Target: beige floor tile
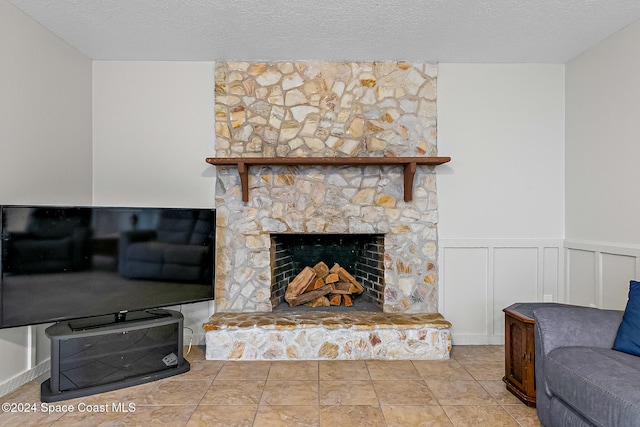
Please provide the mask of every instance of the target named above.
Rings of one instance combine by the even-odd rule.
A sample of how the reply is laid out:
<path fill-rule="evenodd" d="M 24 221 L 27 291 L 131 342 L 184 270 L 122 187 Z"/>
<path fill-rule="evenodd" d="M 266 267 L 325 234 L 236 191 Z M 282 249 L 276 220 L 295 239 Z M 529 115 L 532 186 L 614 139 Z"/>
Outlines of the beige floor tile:
<path fill-rule="evenodd" d="M 504 352 L 492 346 L 476 345 L 459 345 L 457 346 L 453 346 L 451 353 L 451 357 L 463 364 L 466 362 L 476 362 L 499 361 L 504 361 Z M 495 346 L 496 347 L 503 347 L 501 346 Z"/>
<path fill-rule="evenodd" d="M 468 362 L 463 365 L 465 369 L 469 372 L 474 379 L 478 381 L 487 380 L 499 380 L 505 375 L 505 367 L 504 362 L 498 361 L 487 361 L 485 362 Z"/>
<path fill-rule="evenodd" d="M 43 378 L 40 380 L 34 380 L 27 383 L 10 393 L 2 397 L 2 402 L 25 403 L 29 402 L 31 403 L 35 403 L 40 401 L 40 392 L 41 382 L 48 378 Z"/>
<path fill-rule="evenodd" d="M 383 405 L 382 410 L 388 427 L 449 427 L 453 426 L 445 412 L 440 406 L 436 405 L 404 406 Z"/>
<path fill-rule="evenodd" d="M 480 426 L 495 427 L 518 427 L 518 423 L 500 406 L 486 406 L 442 406 L 445 412 L 452 422 L 455 427 L 476 427 Z"/>
<path fill-rule="evenodd" d="M 347 427 L 386 427 L 386 423 L 381 408 L 377 406 L 322 406 L 320 409 L 320 427 L 334 427 L 338 426 Z"/>
<path fill-rule="evenodd" d="M 184 374 L 175 377 L 173 378 L 183 380 L 186 379 L 207 379 L 214 380 L 225 363 L 222 361 L 195 361 L 190 364 L 190 371 Z"/>
<path fill-rule="evenodd" d="M 440 405 L 497 405 L 497 403 L 485 389 L 477 381 L 455 381 L 427 380 L 426 382 Z"/>
<path fill-rule="evenodd" d="M 408 360 L 391 361 L 377 360 L 368 360 L 366 363 L 372 380 L 390 380 L 413 379 L 419 378 L 419 374 L 412 362 Z"/>
<path fill-rule="evenodd" d="M 36 404 L 37 408 L 35 412 L 0 412 L 0 426 L 7 427 L 38 427 L 51 425 L 57 420 L 64 416 L 64 413 L 50 413 L 40 411 L 40 402 L 28 401 L 22 403 Z M 16 400 L 6 400 L 3 396 L 0 401 L 7 402 L 18 403 Z"/>
<path fill-rule="evenodd" d="M 485 348 L 496 357 L 496 360 L 504 360 L 505 354 L 505 346 L 503 345 L 486 345 Z"/>
<path fill-rule="evenodd" d="M 203 405 L 197 407 L 187 423 L 187 427 L 206 427 L 213 426 L 236 427 L 249 427 L 253 426 L 254 421 L 257 410 L 257 405 L 227 406 Z"/>
<path fill-rule="evenodd" d="M 254 361 L 227 361 L 223 366 L 216 377 L 216 379 L 223 380 L 265 380 L 267 379 L 272 362 Z"/>
<path fill-rule="evenodd" d="M 365 361 L 352 361 L 346 360 L 344 361 L 319 361 L 319 379 L 322 380 L 371 380 Z"/>
<path fill-rule="evenodd" d="M 35 380 L 28 382 L 12 392 L 4 396 L 0 397 L 0 402 L 5 403 L 14 404 L 13 408 L 9 407 L 9 411 L 0 411 L 0 426 L 13 426 L 26 427 L 37 426 L 37 427 L 49 425 L 64 415 L 64 413 L 51 413 L 43 412 L 40 400 L 40 385 L 42 381 L 46 380 L 49 376 L 43 376 Z M 60 402 L 59 405 L 66 405 L 68 402 Z M 28 410 L 23 408 L 25 404 L 29 406 Z M 18 404 L 21 405 L 19 410 Z"/>
<path fill-rule="evenodd" d="M 124 420 L 127 415 L 126 413 L 105 412 L 101 413 L 93 412 L 71 412 L 66 414 L 50 426 L 55 427 L 84 427 L 89 426 L 112 427 L 119 427 L 124 425 Z"/>
<path fill-rule="evenodd" d="M 187 361 L 191 362 L 200 361 L 206 361 L 205 355 L 206 353 L 206 349 L 204 345 L 200 346 L 193 345 L 190 351 L 187 355 L 188 346 L 184 346 L 183 356 Z"/>
<path fill-rule="evenodd" d="M 445 361 L 414 361 L 412 362 L 423 379 L 454 380 L 473 380 L 473 377 L 469 373 L 459 362 L 454 359 L 452 359 Z"/>
<path fill-rule="evenodd" d="M 288 406 L 311 405 L 318 405 L 318 381 L 280 381 L 270 380 L 266 382 L 260 405 L 284 405 Z"/>
<path fill-rule="evenodd" d="M 320 392 L 319 397 L 320 405 L 380 405 L 372 381 L 361 381 L 355 380 L 353 381 L 320 381 Z"/>
<path fill-rule="evenodd" d="M 69 399 L 62 402 L 66 404 L 77 405 L 81 403 L 86 404 L 101 404 L 114 402 L 118 403 L 120 402 L 124 403 L 145 404 L 146 402 L 144 398 L 153 388 L 165 382 L 171 381 L 171 378 L 143 384 L 94 395 L 90 395 L 74 399 Z"/>
<path fill-rule="evenodd" d="M 265 381 L 258 381 L 254 380 L 250 381 L 228 380 L 216 380 L 215 379 L 200 402 L 201 405 L 251 405 L 260 403 L 264 389 Z"/>
<path fill-rule="evenodd" d="M 504 346 L 454 346 L 451 360 L 444 361 L 206 361 L 204 347 L 194 346 L 187 358 L 191 364 L 191 370 L 185 374 L 137 386 L 61 402 L 75 407 L 79 404 L 135 403 L 136 412 L 97 414 L 93 413 L 55 414 L 14 414 L 0 413 L 0 425 L 23 427 L 36 426 L 100 425 L 124 427 L 137 426 L 151 427 L 155 425 L 188 426 L 212 425 L 229 426 L 367 426 L 510 426 L 539 427 L 536 409 L 527 407 L 507 391 L 501 379 L 504 374 Z M 40 406 L 40 384 L 48 376 L 41 376 L 2 398 L 3 402 L 30 402 Z"/>
<path fill-rule="evenodd" d="M 432 392 L 422 380 L 400 380 L 396 381 L 372 381 L 378 398 L 381 405 L 427 405 L 438 404 Z"/>
<path fill-rule="evenodd" d="M 320 415 L 319 406 L 315 405 L 313 406 L 259 406 L 256 416 L 254 426 L 265 427 L 315 427 L 320 425 Z"/>
<path fill-rule="evenodd" d="M 137 406 L 134 412 L 127 414 L 123 421 L 122 425 L 128 427 L 159 427 L 170 426 L 174 427 L 185 426 L 196 408 L 196 406 L 184 405 L 177 405 L 173 406 Z"/>
<path fill-rule="evenodd" d="M 540 427 L 541 425 L 535 408 L 529 407 L 521 403 L 517 404 L 510 405 L 503 405 L 503 408 L 519 423 L 521 427 Z"/>
<path fill-rule="evenodd" d="M 491 395 L 499 404 L 506 405 L 517 405 L 522 403 L 517 397 L 507 390 L 504 381 L 479 381 L 483 388 L 488 391 Z"/>
<path fill-rule="evenodd" d="M 270 370 L 268 378 L 270 380 L 318 380 L 318 372 L 319 370 L 317 361 L 282 361 L 284 362 L 273 363 Z"/>
<path fill-rule="evenodd" d="M 185 405 L 198 404 L 207 391 L 211 383 L 211 380 L 175 380 L 171 381 L 161 381 L 156 383 L 140 401 L 135 403 L 143 404 L 158 405 Z"/>

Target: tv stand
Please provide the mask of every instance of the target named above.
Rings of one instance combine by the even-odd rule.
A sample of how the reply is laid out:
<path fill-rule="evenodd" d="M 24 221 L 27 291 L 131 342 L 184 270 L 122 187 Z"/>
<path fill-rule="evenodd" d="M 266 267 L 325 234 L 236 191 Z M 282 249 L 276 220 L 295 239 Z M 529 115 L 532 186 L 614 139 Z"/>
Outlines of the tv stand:
<path fill-rule="evenodd" d="M 117 321 L 110 315 L 111 322 L 101 325 L 93 324 L 84 328 L 72 328 L 70 321 L 60 322 L 46 329 L 45 333 L 51 340 L 51 377 L 41 384 L 41 402 L 53 402 L 96 394 L 145 383 L 190 371 L 190 365 L 183 357 L 183 317 L 181 313 L 169 310 L 148 310 L 150 311 L 128 313 L 126 321 Z"/>

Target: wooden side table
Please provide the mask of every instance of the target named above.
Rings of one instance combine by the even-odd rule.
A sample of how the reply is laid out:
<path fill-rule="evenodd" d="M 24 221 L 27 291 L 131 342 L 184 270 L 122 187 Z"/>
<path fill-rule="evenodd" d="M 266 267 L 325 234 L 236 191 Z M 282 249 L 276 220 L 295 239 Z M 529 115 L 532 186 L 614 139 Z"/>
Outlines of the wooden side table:
<path fill-rule="evenodd" d="M 543 306 L 558 305 L 554 303 L 516 303 L 502 310 L 505 314 L 505 375 L 503 379 L 507 389 L 528 406 L 536 407 L 535 371 L 534 328 L 535 322 L 533 316 L 533 310 Z"/>

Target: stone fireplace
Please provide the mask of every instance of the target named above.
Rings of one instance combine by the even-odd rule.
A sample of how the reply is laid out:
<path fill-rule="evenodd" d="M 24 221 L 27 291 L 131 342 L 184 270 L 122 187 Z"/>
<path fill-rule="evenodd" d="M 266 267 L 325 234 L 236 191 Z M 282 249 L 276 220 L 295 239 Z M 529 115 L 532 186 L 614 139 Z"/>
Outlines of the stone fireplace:
<path fill-rule="evenodd" d="M 361 298 L 370 304 L 370 311 L 393 314 L 437 314 L 437 221 L 436 177 L 432 166 L 416 166 L 411 190 L 413 199 L 408 201 L 402 185 L 407 182 L 402 167 L 390 165 L 298 165 L 293 161 L 287 165 L 255 165 L 242 176 L 240 166 L 218 167 L 215 197 L 217 213 L 216 312 L 221 314 L 244 313 L 270 313 L 281 302 L 283 289 L 299 267 L 286 253 L 296 247 L 326 246 L 331 253 L 338 246 L 347 251 L 364 252 L 372 258 L 353 262 L 360 280 L 366 282 L 368 292 Z M 330 62 L 290 62 L 272 63 L 218 62 L 216 66 L 215 95 L 216 158 L 351 158 L 436 156 L 436 89 L 437 69 L 436 65 L 401 62 L 344 63 Z M 217 323 L 211 330 L 225 328 Z M 360 248 L 351 249 L 356 242 Z"/>
<path fill-rule="evenodd" d="M 382 308 L 384 312 L 437 313 L 437 204 L 435 175 L 431 167 L 418 166 L 415 176 L 412 202 L 403 201 L 403 170 L 395 166 L 264 166 L 252 168 L 248 177 L 249 199 L 247 204 L 240 199 L 241 183 L 236 167 L 217 167 L 216 207 L 218 214 L 216 301 L 217 311 L 250 312 L 271 312 L 271 234 L 298 233 L 356 234 L 384 234 L 384 295 Z M 216 65 L 216 157 L 388 157 L 436 155 L 436 65 L 398 62 L 364 63 L 305 62 L 264 64 L 219 61 Z"/>

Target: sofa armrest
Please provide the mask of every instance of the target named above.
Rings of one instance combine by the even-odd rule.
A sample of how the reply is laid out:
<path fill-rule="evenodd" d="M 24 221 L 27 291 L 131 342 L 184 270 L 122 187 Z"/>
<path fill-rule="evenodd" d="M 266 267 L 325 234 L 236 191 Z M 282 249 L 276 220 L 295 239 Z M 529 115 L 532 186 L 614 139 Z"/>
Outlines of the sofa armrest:
<path fill-rule="evenodd" d="M 553 398 L 553 394 L 548 385 L 545 367 L 547 362 L 546 357 L 550 352 L 559 347 L 584 346 L 607 348 L 612 348 L 622 317 L 623 311 L 605 310 L 587 307 L 564 305 L 541 307 L 534 310 L 533 314 L 535 321 L 535 363 L 536 403 L 537 413 L 542 425 L 555 425 L 550 408 Z"/>
<path fill-rule="evenodd" d="M 584 346 L 607 348 L 612 348 L 622 317 L 623 311 L 564 305 L 556 307 L 542 307 L 534 310 L 535 326 L 539 333 L 540 342 L 536 342 L 536 347 L 540 347 L 540 354 L 546 355 L 557 347 Z"/>

